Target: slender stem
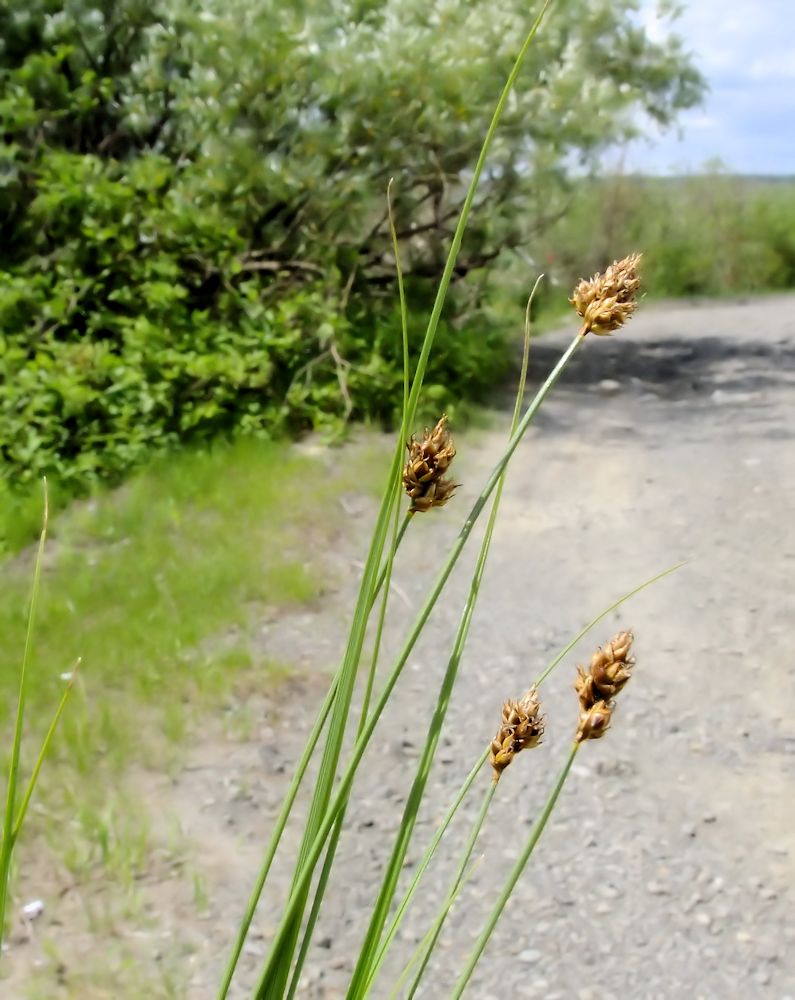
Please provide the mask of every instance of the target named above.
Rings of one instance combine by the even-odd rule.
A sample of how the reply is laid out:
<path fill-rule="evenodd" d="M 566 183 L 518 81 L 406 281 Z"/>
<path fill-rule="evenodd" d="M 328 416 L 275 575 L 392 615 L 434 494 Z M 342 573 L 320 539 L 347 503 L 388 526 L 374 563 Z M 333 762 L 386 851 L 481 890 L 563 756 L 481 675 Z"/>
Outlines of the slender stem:
<path fill-rule="evenodd" d="M 41 746 L 21 804 L 17 814 L 12 837 L 12 841 L 16 841 L 20 831 L 45 758 L 74 685 L 81 660 L 79 657 L 70 675 L 47 733 Z"/>
<path fill-rule="evenodd" d="M 573 648 L 591 629 L 608 615 L 629 599 L 648 587 L 676 571 L 686 564 L 685 560 L 671 566 L 650 578 L 620 597 L 612 604 L 603 610 L 586 625 L 581 630 L 559 653 L 549 664 L 535 682 L 537 686 L 541 684 Z"/>
<path fill-rule="evenodd" d="M 476 778 L 488 759 L 489 749 L 487 748 L 475 764 L 465 780 L 429 844 L 417 868 L 413 878 L 395 914 L 382 942 L 370 973 L 366 987 L 366 991 L 370 990 L 390 945 L 415 894 L 421 880 L 441 841 L 443 836 Z"/>
<path fill-rule="evenodd" d="M 553 811 L 572 766 L 580 744 L 574 743 L 541 813 L 533 827 L 522 853 L 516 862 L 469 957 L 462 973 L 451 995 L 450 1000 L 459 1000 L 465 989 L 493 931 Z"/>
<path fill-rule="evenodd" d="M 228 993 L 236 967 L 261 896 L 274 858 L 300 786 L 336 696 L 341 670 L 341 666 L 332 680 L 299 759 L 276 821 L 241 923 L 219 989 L 218 1000 L 224 1000 Z M 395 543 L 397 548 L 402 541 L 411 518 L 407 516 L 402 523 Z M 373 599 L 373 603 L 386 579 L 386 565 L 379 575 Z"/>
<path fill-rule="evenodd" d="M 292 1000 L 298 988 L 302 971 L 310 945 L 332 869 L 346 813 L 346 806 L 339 813 L 332 832 L 300 945 L 287 994 L 287 1000 Z M 361 735 L 366 720 L 373 687 L 388 602 L 395 553 L 403 538 L 413 515 L 411 510 L 407 511 L 399 529 L 397 519 L 399 510 L 396 505 L 393 538 L 388 554 L 382 578 L 384 584 L 372 658 L 366 684 L 357 736 Z"/>
<path fill-rule="evenodd" d="M 309 949 L 324 895 L 328 884 L 344 822 L 346 807 L 342 808 L 334 826 L 293 970 L 286 1000 L 292 1000 L 298 988 L 303 967 Z M 399 506 L 395 505 L 392 542 L 388 552 L 384 570 L 386 585 L 383 592 L 373 649 L 362 704 L 360 721 L 357 736 L 360 735 L 368 713 L 377 667 L 390 593 L 390 586 L 395 553 L 406 531 L 413 512 L 409 510 L 398 530 Z M 394 250 L 401 321 L 403 368 L 403 399 L 399 447 L 407 440 L 409 431 L 409 396 L 410 386 L 407 307 L 399 244 L 395 225 L 391 195 L 393 179 L 389 180 L 387 188 L 387 205 L 390 231 Z"/>
<path fill-rule="evenodd" d="M 391 482 L 399 467 L 399 454 L 395 455 L 388 488 L 384 494 L 361 584 L 325 746 L 300 848 L 289 903 L 290 922 L 279 935 L 279 949 L 274 948 L 262 974 L 258 995 L 265 996 L 267 991 L 274 1000 L 281 1000 L 298 934 L 301 914 L 305 905 L 308 881 L 298 890 L 299 874 L 312 852 L 316 863 L 320 853 L 311 851 L 310 845 L 318 835 L 318 829 L 327 810 L 341 750 L 355 676 L 360 658 L 366 620 L 362 611 L 372 587 L 371 573 L 383 550 L 386 527 L 391 509 Z M 410 425 L 414 419 L 429 357 L 478 185 L 500 118 L 517 78 L 527 51 L 552 0 L 546 0 L 526 38 L 515 61 L 496 106 L 480 152 L 456 227 L 426 331 L 408 401 L 404 424 Z"/>
<path fill-rule="evenodd" d="M 348 991 L 348 1000 L 360 1000 L 364 993 L 377 952 L 377 946 L 383 930 L 412 835 L 456 679 L 478 597 L 494 531 L 505 481 L 505 468 L 499 479 L 474 571 L 466 604 L 461 617 L 426 738 L 389 861 L 385 867 L 384 876 Z M 510 428 L 510 436 L 516 431 L 521 413 L 529 358 L 530 338 L 530 313 L 533 297 L 541 279 L 538 278 L 528 300 L 525 319 L 523 358 Z"/>
<path fill-rule="evenodd" d="M 492 781 L 485 793 L 482 804 L 473 824 L 456 873 L 445 901 L 431 928 L 431 935 L 425 948 L 420 966 L 416 973 L 406 1000 L 412 1000 L 428 964 L 441 932 L 442 928 L 453 902 L 458 895 L 465 872 L 495 793 L 497 788 L 497 781 Z"/>
<path fill-rule="evenodd" d="M 434 932 L 435 927 L 432 925 L 420 941 L 398 977 L 393 988 L 389 993 L 388 1000 L 395 1000 L 412 969 L 424 951 Z M 455 895 L 448 897 L 441 911 L 445 916 L 468 881 L 474 874 L 477 867 L 477 862 L 475 862 L 457 888 Z"/>
<path fill-rule="evenodd" d="M 280 924 L 273 941 L 269 958 L 263 969 L 255 996 L 259 999 L 269 996 L 279 998 L 282 994 L 271 989 L 278 981 L 273 978 L 273 970 L 283 959 L 285 943 L 290 937 L 295 916 L 302 911 L 306 892 L 314 869 L 340 808 L 346 799 L 353 777 L 397 681 L 452 571 L 477 520 L 523 436 L 549 392 L 582 342 L 582 337 L 577 333 L 537 393 L 475 502 L 409 634 L 402 651 L 369 718 L 360 738 L 355 745 L 348 765 L 339 780 L 334 797 L 330 802 L 310 848 L 296 876 L 291 894 L 285 906 Z"/>
<path fill-rule="evenodd" d="M 0 846 L 0 943 L 4 934 L 11 860 L 15 837 L 14 822 L 16 810 L 16 798 L 26 697 L 27 693 L 26 678 L 32 647 L 32 641 L 40 583 L 41 569 L 48 524 L 49 509 L 46 477 L 43 482 L 44 504 L 42 527 L 35 561 L 33 581 L 28 613 L 26 633 L 20 670 L 16 717 L 8 778 L 6 803 L 3 826 L 3 837 Z"/>
<path fill-rule="evenodd" d="M 395 914 L 381 945 L 367 984 L 367 991 L 371 989 L 376 975 L 392 942 L 406 911 L 418 888 L 422 877 L 437 849 L 444 833 L 452 820 L 473 782 L 476 775 L 488 759 L 489 749 L 487 748 L 470 773 L 425 852 L 412 881 Z M 679 563 L 648 579 L 643 583 L 624 594 L 593 618 L 578 634 L 575 638 L 563 648 L 547 666 L 534 682 L 534 686 L 540 686 L 573 647 L 605 617 L 632 597 L 682 566 L 685 563 Z M 432 927 L 421 943 L 426 944 L 433 931 Z M 411 964 L 420 956 L 418 952 Z"/>
<path fill-rule="evenodd" d="M 369 709 L 374 683 L 389 598 L 394 558 L 396 552 L 414 515 L 412 510 L 407 510 L 399 529 L 397 523 L 397 508 L 394 528 L 393 541 L 389 551 L 383 571 L 383 579 L 386 585 L 383 589 L 381 607 L 377 624 L 372 656 L 362 703 L 361 717 L 357 734 L 360 735 Z"/>

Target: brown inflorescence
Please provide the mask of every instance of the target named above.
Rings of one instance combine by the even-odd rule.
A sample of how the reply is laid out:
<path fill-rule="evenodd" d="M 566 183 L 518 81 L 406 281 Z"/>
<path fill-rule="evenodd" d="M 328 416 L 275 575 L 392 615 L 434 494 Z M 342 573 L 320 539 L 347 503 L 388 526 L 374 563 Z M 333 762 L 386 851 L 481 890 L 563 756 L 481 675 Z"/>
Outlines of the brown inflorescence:
<path fill-rule="evenodd" d="M 502 772 L 522 750 L 533 748 L 539 744 L 544 731 L 544 721 L 540 713 L 540 703 L 535 685 L 517 701 L 509 700 L 504 703 L 502 710 L 502 722 L 494 740 L 491 744 L 491 763 L 495 773 L 494 777 L 495 781 L 499 780 Z"/>
<path fill-rule="evenodd" d="M 570 302 L 584 322 L 580 332 L 582 336 L 590 332 L 600 335 L 608 335 L 622 326 L 631 316 L 637 307 L 635 297 L 640 287 L 638 268 L 642 254 L 635 253 L 610 265 L 603 274 L 599 273 L 589 280 L 582 279 L 575 289 Z"/>
<path fill-rule="evenodd" d="M 634 637 L 632 631 L 625 631 L 620 633 L 593 655 L 587 672 L 582 666 L 578 666 L 578 674 L 575 685 L 580 705 L 580 714 L 576 742 L 601 738 L 609 727 L 614 709 L 614 699 L 629 680 L 635 661 L 630 652 Z"/>
<path fill-rule="evenodd" d="M 411 500 L 410 510 L 414 512 L 424 512 L 434 507 L 441 507 L 449 501 L 458 485 L 444 476 L 456 454 L 454 443 L 447 429 L 447 416 L 443 415 L 431 432 L 425 429 L 422 439 L 418 441 L 413 435 L 407 445 L 409 456 L 403 475 L 403 483 L 407 494 Z"/>

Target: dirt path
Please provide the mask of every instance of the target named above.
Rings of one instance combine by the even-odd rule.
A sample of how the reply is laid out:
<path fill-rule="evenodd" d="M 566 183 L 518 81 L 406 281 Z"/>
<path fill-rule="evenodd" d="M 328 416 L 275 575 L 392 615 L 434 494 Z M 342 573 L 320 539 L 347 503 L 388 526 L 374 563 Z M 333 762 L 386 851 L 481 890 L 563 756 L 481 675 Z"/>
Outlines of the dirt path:
<path fill-rule="evenodd" d="M 739 998 L 795 999 L 795 299 L 790 297 L 696 307 L 645 307 L 624 334 L 587 343 L 516 454 L 469 647 L 431 780 L 432 793 L 409 861 L 416 862 L 440 815 L 494 729 L 503 697 L 518 695 L 555 651 L 603 606 L 650 575 L 682 558 L 689 564 L 608 620 L 543 688 L 548 736 L 542 749 L 521 757 L 504 776 L 480 848 L 482 860 L 453 914 L 422 996 L 444 998 L 564 756 L 574 721 L 573 664 L 620 627 L 634 626 L 639 665 L 606 739 L 583 749 L 545 837 L 479 967 L 468 995 L 478 1000 L 510 996 L 548 1000 L 725 1000 Z M 168 818 L 176 815 L 191 844 L 191 862 L 206 884 L 207 905 L 200 906 L 183 882 L 156 878 L 140 889 L 154 928 L 139 949 L 148 967 L 173 963 L 181 984 L 165 995 L 211 998 L 268 829 L 324 688 L 319 682 L 294 685 L 279 704 L 262 703 L 263 721 L 251 743 L 208 739 L 197 745 L 182 776 L 151 784 L 146 794 Z M 466 589 L 475 543 L 447 590 L 430 635 L 413 654 L 361 774 L 301 997 L 340 999 L 420 746 Z M 505 437 L 507 414 L 494 429 L 461 437 L 457 474 L 464 484 L 455 503 L 413 526 L 401 555 L 387 653 L 394 651 Z M 320 672 L 336 663 L 356 578 L 363 509 L 351 498 L 351 531 L 336 556 L 339 586 L 319 610 L 263 625 L 262 649 Z M 480 800 L 476 793 L 414 907 L 392 964 L 373 995 L 382 998 L 434 912 L 449 877 L 449 866 Z M 264 954 L 290 870 L 285 862 L 255 925 L 235 997 L 244 997 Z M 534 380 L 549 369 L 564 341 L 554 334 L 533 347 Z"/>

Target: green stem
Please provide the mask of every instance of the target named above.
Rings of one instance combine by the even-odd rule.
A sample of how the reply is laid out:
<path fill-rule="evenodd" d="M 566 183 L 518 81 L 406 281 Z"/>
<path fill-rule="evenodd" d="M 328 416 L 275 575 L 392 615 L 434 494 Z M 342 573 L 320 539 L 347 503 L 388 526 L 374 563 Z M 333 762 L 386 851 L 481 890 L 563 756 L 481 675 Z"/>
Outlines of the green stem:
<path fill-rule="evenodd" d="M 282 994 L 272 988 L 279 981 L 273 978 L 274 969 L 283 961 L 285 950 L 293 955 L 289 942 L 296 916 L 302 912 L 306 893 L 316 864 L 339 811 L 346 798 L 356 770 L 397 681 L 452 571 L 477 520 L 523 436 L 541 405 L 581 343 L 583 338 L 577 333 L 537 393 L 475 502 L 423 606 L 360 738 L 356 743 L 349 763 L 339 780 L 334 798 L 329 804 L 313 841 L 299 870 L 271 947 L 271 953 L 264 967 L 255 995 L 259 999 L 280 1000 Z"/>
<path fill-rule="evenodd" d="M 286 999 L 292 1000 L 297 990 L 333 865 L 344 822 L 346 807 L 342 808 L 334 826 L 294 967 Z M 387 202 L 389 225 L 395 260 L 401 320 L 403 367 L 403 399 L 399 447 L 407 441 L 409 433 L 409 376 L 408 314 L 399 244 L 395 225 L 391 195 L 393 179 L 389 180 L 387 188 Z M 373 651 L 367 678 L 357 737 L 361 734 L 368 712 L 373 689 L 389 597 L 394 556 L 412 517 L 412 510 L 407 512 L 399 530 L 398 525 L 399 508 L 396 504 L 392 543 L 388 553 L 385 567 L 386 585 L 383 592 Z"/>
<path fill-rule="evenodd" d="M 574 743 L 572 748 L 541 813 L 534 825 L 525 847 L 513 868 L 470 955 L 451 996 L 450 1000 L 459 1000 L 465 989 L 493 931 L 521 875 L 533 852 L 553 811 L 572 766 L 580 744 Z"/>
<path fill-rule="evenodd" d="M 306 863 L 319 827 L 328 808 L 350 707 L 353 685 L 360 658 L 366 623 L 363 609 L 372 587 L 373 564 L 379 562 L 385 540 L 385 533 L 391 507 L 391 484 L 399 468 L 403 445 L 401 441 L 390 475 L 390 485 L 385 492 L 365 568 L 342 669 L 326 742 L 299 852 L 290 898 L 290 923 L 281 935 L 279 948 L 272 951 L 261 980 L 258 995 L 265 996 L 266 987 L 272 1000 L 281 1000 L 287 980 L 308 890 L 308 881 L 302 890 L 298 889 L 299 873 Z M 457 224 L 426 330 L 404 416 L 404 427 L 413 423 L 428 361 L 480 178 L 500 119 L 528 49 L 552 0 L 546 0 L 518 54 L 498 101 L 478 157 Z"/>
<path fill-rule="evenodd" d="M 32 647 L 32 641 L 40 584 L 41 568 L 48 524 L 49 513 L 47 484 L 44 478 L 44 509 L 42 527 L 35 561 L 33 581 L 28 613 L 26 633 L 20 672 L 15 725 L 8 779 L 6 803 L 3 826 L 3 837 L 0 846 L 0 944 L 4 934 L 11 861 L 15 838 L 16 799 L 26 696 L 26 678 Z"/>
<path fill-rule="evenodd" d="M 415 776 L 404 810 L 390 859 L 385 868 L 384 876 L 348 991 L 348 1000 L 360 1000 L 364 995 L 395 891 L 400 872 L 409 846 L 455 683 L 478 597 L 494 531 L 505 481 L 504 469 L 498 483 L 474 571 L 466 604 L 461 617 Z M 530 346 L 530 313 L 534 295 L 541 278 L 536 281 L 528 301 L 525 317 L 523 358 L 510 428 L 510 436 L 516 431 L 520 418 L 525 388 Z"/>
<path fill-rule="evenodd" d="M 417 868 L 413 878 L 397 910 L 381 944 L 369 976 L 365 993 L 369 992 L 382 963 L 423 876 L 435 853 L 442 838 L 477 776 L 487 761 L 490 752 L 487 747 L 466 778 L 449 809 L 429 844 Z"/>
<path fill-rule="evenodd" d="M 301 783 L 335 699 L 341 671 L 341 666 L 333 678 L 306 742 L 276 821 L 259 871 L 245 910 L 223 977 L 217 1000 L 225 1000 L 241 953 L 272 864 Z M 395 543 L 398 548 L 412 519 L 407 515 L 402 524 Z M 373 603 L 386 579 L 386 566 L 384 566 L 377 582 Z"/>
<path fill-rule="evenodd" d="M 497 786 L 497 781 L 492 781 L 487 790 L 480 809 L 471 829 L 470 834 L 464 849 L 459 866 L 446 899 L 431 929 L 432 933 L 424 951 L 421 963 L 408 993 L 407 1000 L 412 1000 L 419 986 L 420 981 L 426 969 L 441 932 L 442 928 L 453 902 L 458 895 L 465 872 L 495 793 Z"/>
<path fill-rule="evenodd" d="M 401 972 L 388 996 L 388 1000 L 395 1000 L 412 969 L 424 951 L 434 933 L 434 925 L 426 933 L 420 941 Z M 459 884 L 456 894 L 447 899 L 442 910 L 445 916 L 466 884 L 476 871 L 477 863 L 471 866 L 469 871 Z"/>
<path fill-rule="evenodd" d="M 12 837 L 12 843 L 16 841 L 25 818 L 30 801 L 34 790 L 45 758 L 73 688 L 81 660 L 79 658 L 73 669 L 62 695 L 58 706 L 47 733 L 41 746 L 21 804 L 17 816 Z"/>
<path fill-rule="evenodd" d="M 367 992 L 371 989 L 376 975 L 393 940 L 407 909 L 417 890 L 422 877 L 437 849 L 444 833 L 452 820 L 473 782 L 476 775 L 488 759 L 489 749 L 487 748 L 469 775 L 425 852 L 412 881 L 398 908 L 381 945 L 366 987 Z M 578 642 L 609 614 L 635 595 L 681 567 L 685 563 L 679 563 L 648 579 L 623 595 L 599 613 L 579 632 L 575 638 L 562 649 L 533 682 L 535 686 L 540 686 L 543 682 Z M 427 943 L 433 931 L 432 927 L 421 944 Z M 412 966 L 419 954 L 420 948 L 411 962 Z"/>
<path fill-rule="evenodd" d="M 343 807 L 338 817 L 331 835 L 329 843 L 293 970 L 286 1000 L 293 1000 L 299 984 L 302 971 L 310 945 L 332 869 L 347 809 Z M 410 510 L 406 513 L 399 529 L 397 519 L 398 511 L 397 506 L 392 543 L 387 558 L 383 580 L 384 585 L 373 653 L 367 679 L 357 737 L 361 735 L 366 719 L 371 698 L 387 607 L 395 552 L 400 544 L 412 518 L 413 514 Z"/>

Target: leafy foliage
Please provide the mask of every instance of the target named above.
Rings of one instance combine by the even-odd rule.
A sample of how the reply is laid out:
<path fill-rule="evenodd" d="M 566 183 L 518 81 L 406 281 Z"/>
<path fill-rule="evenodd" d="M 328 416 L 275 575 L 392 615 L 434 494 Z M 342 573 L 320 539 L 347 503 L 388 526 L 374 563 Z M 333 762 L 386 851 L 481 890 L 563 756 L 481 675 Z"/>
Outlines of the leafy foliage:
<path fill-rule="evenodd" d="M 567 291 L 576 277 L 594 272 L 628 249 L 644 248 L 644 285 L 654 296 L 675 298 L 696 295 L 716 295 L 795 288 L 795 183 L 790 180 L 743 178 L 710 167 L 703 173 L 685 178 L 649 178 L 617 176 L 582 183 L 573 194 L 566 217 L 540 238 L 533 249 L 537 257 L 548 261 L 562 291 Z"/>
<path fill-rule="evenodd" d="M 153 450 L 237 430 L 272 435 L 335 425 L 357 415 L 389 418 L 398 395 L 392 259 L 384 208 L 385 183 L 394 174 L 398 224 L 414 313 L 430 293 L 426 281 L 437 275 L 493 102 L 528 19 L 525 3 L 399 3 L 395 0 L 262 1 L 31 0 L 24 10 L 0 12 L 0 215 L 9 238 L 0 250 L 0 438 L 6 469 L 18 480 L 49 471 L 77 488 L 97 478 L 116 478 Z M 675 39 L 653 43 L 632 18 L 633 0 L 572 0 L 542 33 L 500 133 L 456 274 L 475 272 L 549 222 L 548 211 L 573 159 L 586 163 L 617 138 L 634 134 L 639 108 L 663 124 L 699 98 L 701 83 Z M 486 282 L 460 283 L 429 379 L 431 400 L 485 391 L 507 356 L 499 330 L 483 335 L 479 318 Z"/>

